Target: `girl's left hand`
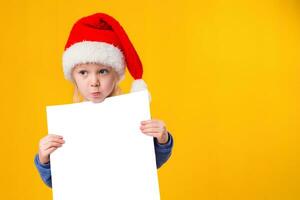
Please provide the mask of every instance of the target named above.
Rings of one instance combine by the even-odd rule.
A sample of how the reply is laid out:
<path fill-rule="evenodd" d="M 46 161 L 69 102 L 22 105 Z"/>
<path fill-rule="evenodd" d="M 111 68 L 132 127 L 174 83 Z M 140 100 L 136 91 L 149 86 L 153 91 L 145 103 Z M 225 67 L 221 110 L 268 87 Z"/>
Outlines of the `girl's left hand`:
<path fill-rule="evenodd" d="M 165 124 L 162 120 L 158 120 L 152 119 L 154 120 L 150 120 L 142 121 L 141 124 L 140 128 L 143 133 L 154 137 L 157 138 L 158 142 L 161 144 L 163 144 L 167 143 L 168 139 L 168 132 L 166 128 Z"/>

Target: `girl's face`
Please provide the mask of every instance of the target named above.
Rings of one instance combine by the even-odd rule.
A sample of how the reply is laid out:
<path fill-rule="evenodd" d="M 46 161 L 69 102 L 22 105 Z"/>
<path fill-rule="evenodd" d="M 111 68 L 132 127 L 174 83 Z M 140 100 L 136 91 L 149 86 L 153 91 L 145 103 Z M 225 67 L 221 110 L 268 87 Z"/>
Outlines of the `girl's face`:
<path fill-rule="evenodd" d="M 107 97 L 111 95 L 114 90 L 119 78 L 118 74 L 111 67 L 99 64 L 88 63 L 86 64 L 81 64 L 77 65 L 73 68 L 72 75 L 80 93 L 86 101 L 91 101 L 95 103 L 101 102 Z"/>

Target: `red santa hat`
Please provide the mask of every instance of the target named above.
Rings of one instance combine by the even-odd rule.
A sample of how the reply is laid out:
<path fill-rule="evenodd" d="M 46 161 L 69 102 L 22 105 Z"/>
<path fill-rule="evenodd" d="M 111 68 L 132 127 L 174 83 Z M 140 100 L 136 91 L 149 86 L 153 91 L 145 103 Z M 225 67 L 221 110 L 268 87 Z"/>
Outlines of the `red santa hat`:
<path fill-rule="evenodd" d="M 97 13 L 80 19 L 74 24 L 65 47 L 63 55 L 63 67 L 65 78 L 71 81 L 74 81 L 71 74 L 73 67 L 78 64 L 89 63 L 98 63 L 113 67 L 122 80 L 124 78 L 125 70 L 125 65 L 134 79 L 132 85 L 131 92 L 139 91 L 147 88 L 146 83 L 142 80 L 143 70 L 142 64 L 138 55 L 135 49 L 124 30 L 117 20 L 107 14 L 101 13 Z"/>

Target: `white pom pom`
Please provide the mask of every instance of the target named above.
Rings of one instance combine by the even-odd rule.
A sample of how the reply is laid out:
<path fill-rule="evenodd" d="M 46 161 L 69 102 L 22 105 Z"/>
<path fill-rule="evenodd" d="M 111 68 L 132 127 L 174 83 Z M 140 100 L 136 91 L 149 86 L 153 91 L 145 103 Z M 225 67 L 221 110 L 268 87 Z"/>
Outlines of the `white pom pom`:
<path fill-rule="evenodd" d="M 146 83 L 143 81 L 145 80 L 139 79 L 135 80 L 134 80 L 131 87 L 131 91 L 129 92 L 136 92 L 144 90 L 147 90 L 149 98 L 150 103 L 151 101 L 151 96 Z"/>
<path fill-rule="evenodd" d="M 135 92 L 140 91 L 147 89 L 147 86 L 145 82 L 141 79 L 136 79 L 138 80 L 134 80 L 131 87 L 131 92 Z"/>

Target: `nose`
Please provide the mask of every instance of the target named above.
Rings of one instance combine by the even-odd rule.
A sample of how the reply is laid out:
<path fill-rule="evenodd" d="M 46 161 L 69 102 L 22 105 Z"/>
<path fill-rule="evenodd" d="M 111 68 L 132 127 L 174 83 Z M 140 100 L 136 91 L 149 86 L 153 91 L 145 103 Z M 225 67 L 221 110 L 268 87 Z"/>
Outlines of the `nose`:
<path fill-rule="evenodd" d="M 99 87 L 100 86 L 100 82 L 97 76 L 95 75 L 94 74 L 91 78 L 91 79 L 90 83 L 91 87 Z"/>

